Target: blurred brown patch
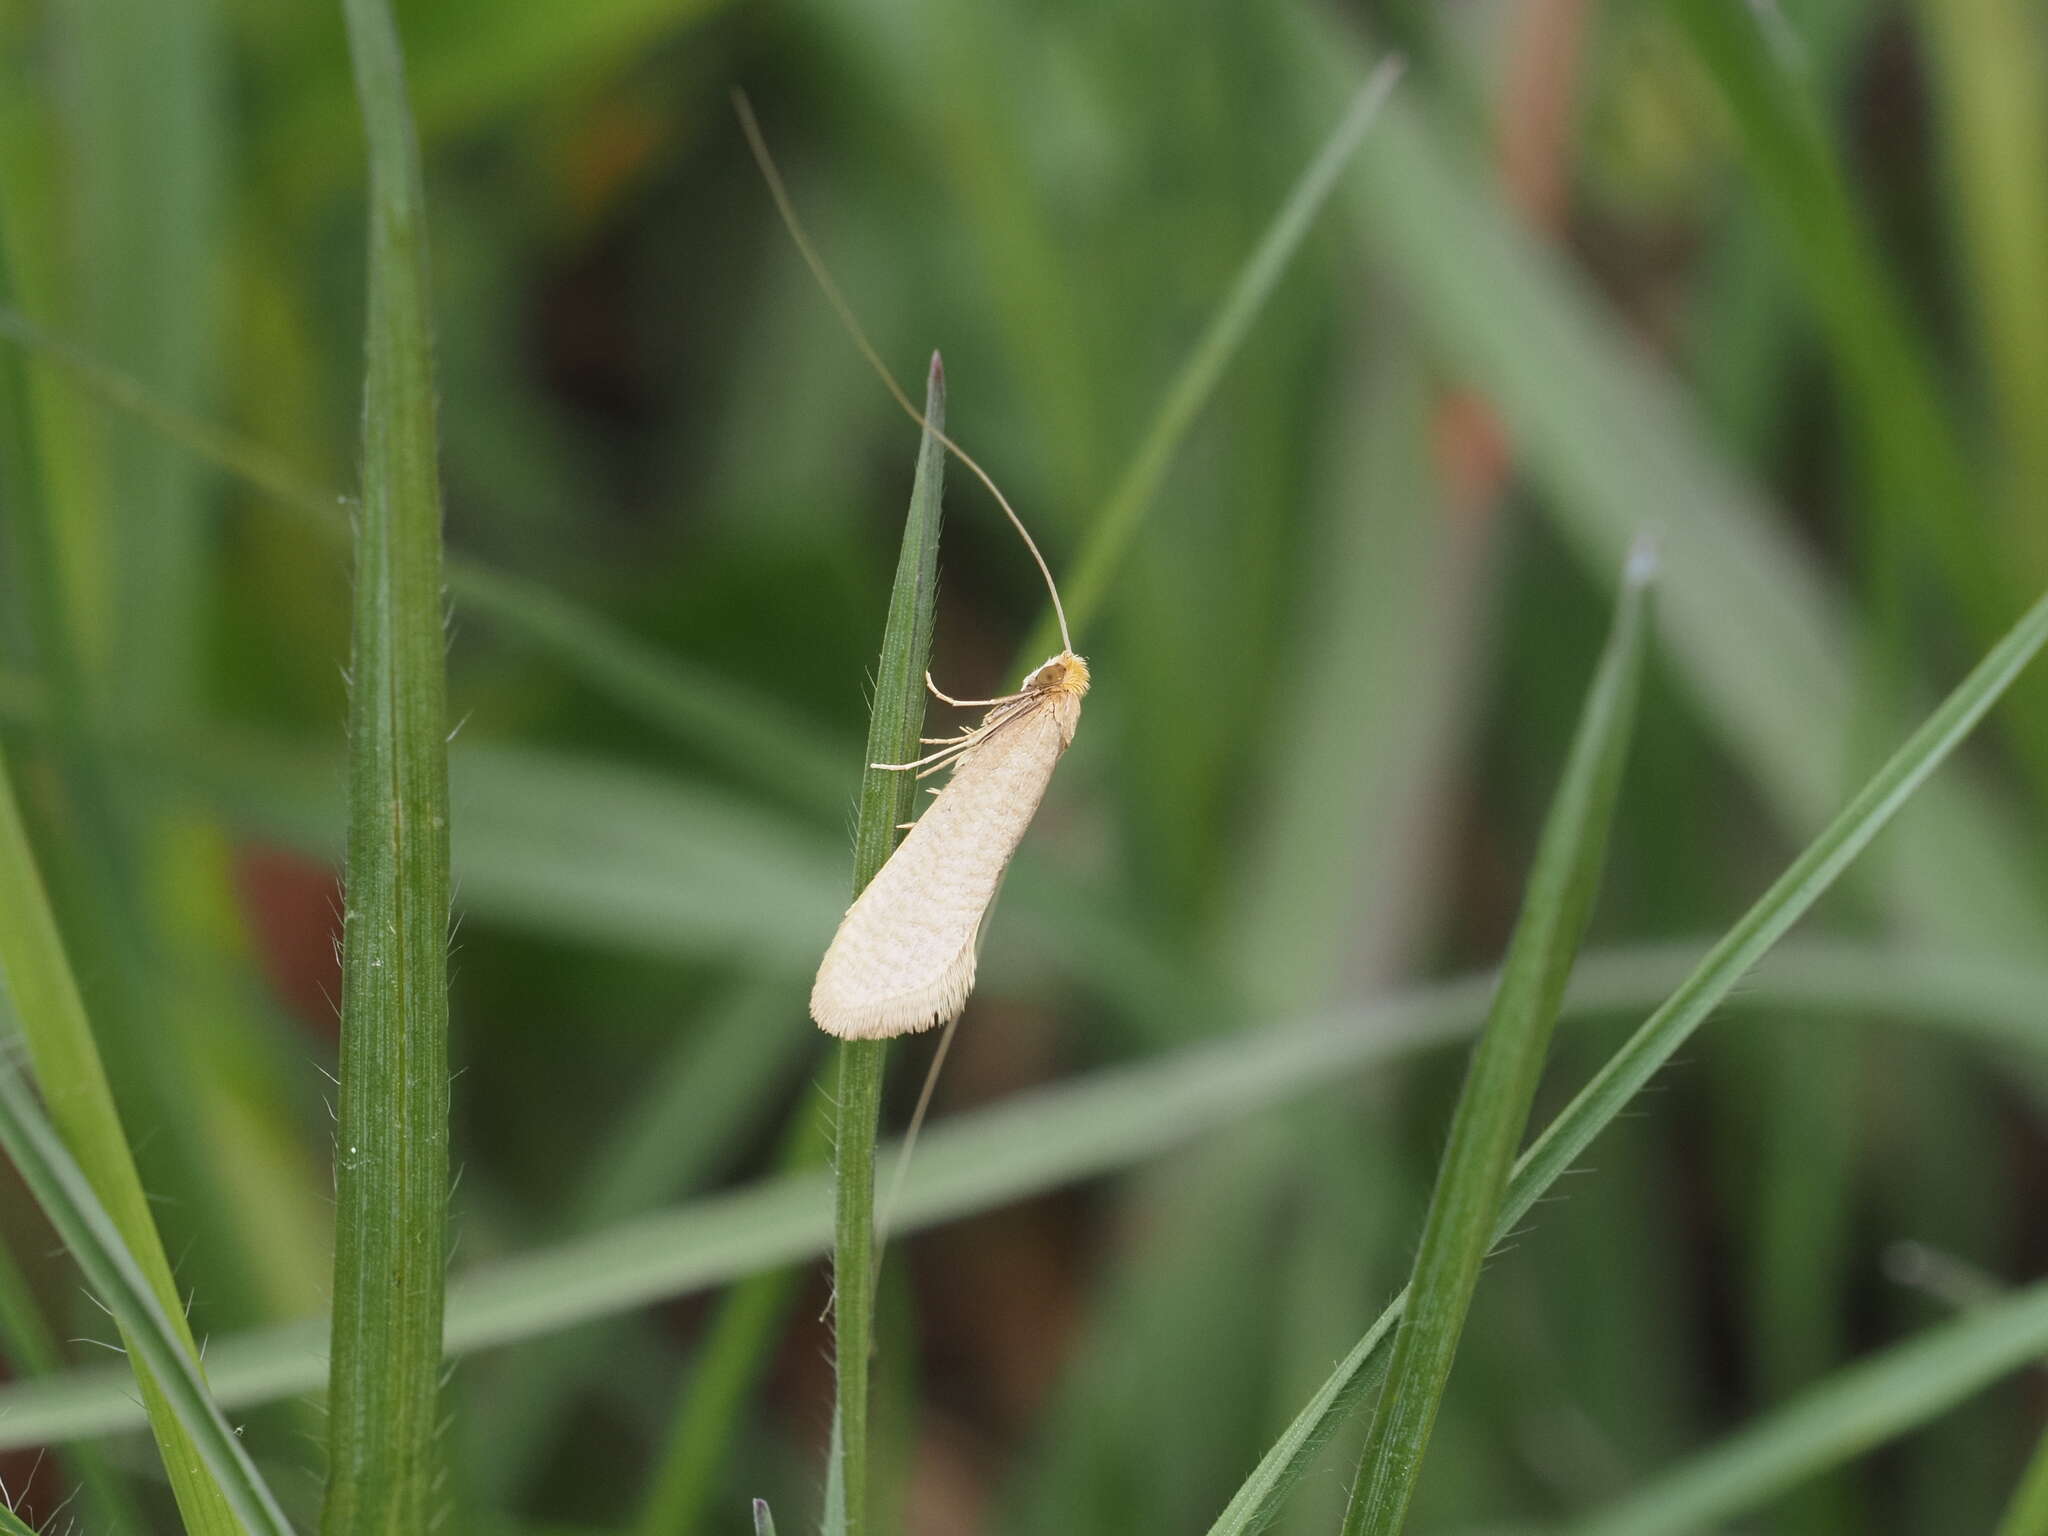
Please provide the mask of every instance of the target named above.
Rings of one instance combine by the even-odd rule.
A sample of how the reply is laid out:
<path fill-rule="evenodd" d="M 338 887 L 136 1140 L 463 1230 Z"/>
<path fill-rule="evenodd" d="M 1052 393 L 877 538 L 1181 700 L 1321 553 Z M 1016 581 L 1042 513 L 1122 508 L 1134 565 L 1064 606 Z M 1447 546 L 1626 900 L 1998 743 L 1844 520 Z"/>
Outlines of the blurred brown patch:
<path fill-rule="evenodd" d="M 337 1041 L 341 970 L 340 959 L 342 888 L 338 873 L 325 863 L 274 845 L 250 844 L 238 850 L 234 862 L 235 888 L 265 976 L 279 1002 L 323 1039 Z"/>

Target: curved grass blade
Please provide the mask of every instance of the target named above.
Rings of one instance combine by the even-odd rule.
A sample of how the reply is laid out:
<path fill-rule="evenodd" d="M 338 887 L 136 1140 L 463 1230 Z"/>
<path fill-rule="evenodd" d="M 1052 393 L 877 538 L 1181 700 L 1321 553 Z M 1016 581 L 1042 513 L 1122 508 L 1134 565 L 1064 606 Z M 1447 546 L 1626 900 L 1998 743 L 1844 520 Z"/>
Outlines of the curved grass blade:
<path fill-rule="evenodd" d="M 1868 1360 L 1848 1367 L 1785 1406 L 1754 1421 L 1718 1445 L 1614 1505 L 1566 1528 L 1572 1536 L 1652 1536 L 1715 1529 L 1819 1473 L 1934 1419 L 1992 1381 L 2048 1355 L 2048 1283 L 2038 1283 L 2014 1295 L 1984 1305 Z"/>
<path fill-rule="evenodd" d="M 1096 611 L 1163 483 L 1174 455 L 1325 205 L 1339 177 L 1376 119 L 1406 66 L 1402 58 L 1393 55 L 1381 61 L 1353 94 L 1343 115 L 1298 180 L 1173 379 L 1147 431 L 1092 526 L 1066 587 L 1065 602 L 1071 628 L 1079 632 Z M 1055 650 L 1056 632 L 1042 623 L 1024 653 L 1035 658 Z"/>
<path fill-rule="evenodd" d="M 2044 1433 L 2036 1447 L 1996 1531 L 1995 1536 L 2048 1536 L 2048 1433 Z"/>
<path fill-rule="evenodd" d="M 2048 571 L 2048 535 L 2039 512 L 2040 487 L 2048 484 L 2048 437 L 2038 426 L 2048 415 L 2048 290 L 2039 279 L 2039 253 L 2048 246 L 2048 178 L 2042 177 L 2042 146 L 2048 143 L 2048 39 L 2029 0 L 1921 0 L 1916 6 L 1939 122 L 1962 262 L 1970 277 L 1960 285 L 1970 301 L 2003 462 L 1999 467 L 2007 548 L 2037 577 Z"/>
<path fill-rule="evenodd" d="M 1135 1164 L 1372 1067 L 1454 1043 L 1482 1023 L 1496 984 L 1482 975 L 1420 987 L 1358 1008 L 1240 1034 L 1011 1099 L 932 1126 L 905 1184 L 893 1230 L 918 1230 Z M 450 1287 L 447 1346 L 453 1355 L 532 1338 L 827 1253 L 833 1236 L 830 1185 L 822 1174 L 767 1180 L 471 1270 Z M 1911 1023 L 2048 1066 L 2048 1038 L 2039 999 L 2048 993 L 2048 968 L 1970 955 L 1943 956 L 1863 943 L 1808 941 L 1782 945 L 1743 985 L 1739 1005 Z M 76 1370 L 57 1378 L 0 1384 L 0 1451 L 133 1429 L 143 1422 L 122 1372 L 102 1367 Z M 235 1407 L 317 1389 L 324 1376 L 326 1324 L 313 1320 L 213 1340 L 208 1371 L 218 1400 Z M 1679 942 L 1582 956 L 1564 1002 L 1566 1019 L 1639 1012 L 1653 1007 L 1693 970 L 1703 945 Z"/>
<path fill-rule="evenodd" d="M 1793 262 L 1839 366 L 1856 452 L 1866 459 L 1877 515 L 1911 531 L 1931 550 L 1963 612 L 1995 635 L 2006 585 L 1974 514 L 1979 493 L 1925 342 L 1915 331 L 1904 298 L 1882 259 L 1874 232 L 1811 99 L 1771 39 L 1764 13 L 1705 0 L 1679 0 L 1674 10 L 1699 59 L 1724 94 L 1763 202 L 1787 237 Z"/>
<path fill-rule="evenodd" d="M 1502 1196 L 1537 1090 L 1557 1014 L 1598 886 L 1632 728 L 1643 661 L 1649 556 L 1641 549 L 1631 560 L 1611 632 L 1587 698 L 1563 776 L 1546 819 L 1524 902 L 1486 1026 L 1468 1068 L 1407 1290 L 1410 1298 L 1343 1526 L 1345 1536 L 1395 1536 L 1403 1525 L 1484 1259 L 1494 1242 Z"/>
<path fill-rule="evenodd" d="M 2048 639 L 2048 596 L 2042 597 L 1714 948 L 1517 1161 L 1494 1233 L 1494 1243 L 1504 1240 L 1581 1153 L 1797 920 L 1803 916 L 1978 722 Z M 1381 1347 L 1408 1305 L 1405 1287 L 1291 1423 L 1211 1527 L 1210 1536 L 1241 1536 L 1269 1524 L 1283 1496 L 1386 1365 Z"/>
<path fill-rule="evenodd" d="M 95 1039 L 31 850 L 4 764 L 0 764 L 0 966 L 35 1076 L 49 1102 L 52 1119 L 104 1207 L 184 1351 L 196 1354 L 175 1281 L 123 1130 Z M 229 1504 L 208 1475 L 169 1390 L 149 1373 L 149 1356 L 135 1339 L 127 1339 L 151 1426 L 187 1527 L 203 1536 L 232 1536 L 237 1527 Z"/>
<path fill-rule="evenodd" d="M 0 1351 L 12 1369 L 28 1376 L 52 1376 L 64 1369 L 62 1356 L 28 1280 L 10 1250 L 0 1244 Z M 60 1471 L 76 1489 L 80 1503 L 79 1518 L 89 1526 L 110 1531 L 140 1530 L 144 1517 L 100 1447 L 78 1445 L 59 1456 Z"/>
<path fill-rule="evenodd" d="M 944 431 L 945 382 L 936 352 L 928 374 L 924 430 L 881 649 L 856 821 L 853 894 L 858 897 L 889 857 L 913 811 L 917 788 L 915 775 L 878 770 L 872 764 L 909 762 L 920 756 L 926 679 L 934 625 L 945 447 L 933 433 Z M 842 1489 L 847 1536 L 863 1536 L 868 1528 L 868 1416 L 877 1264 L 874 1227 L 874 1162 L 887 1043 L 849 1040 L 838 1044 L 838 1110 L 834 1165 L 835 1210 L 833 1256 L 837 1398 L 832 1480 Z"/>
<path fill-rule="evenodd" d="M 1648 518 L 1664 558 L 1658 612 L 1661 645 L 1712 725 L 1796 835 L 1822 826 L 1840 802 L 1843 744 L 1851 740 L 1853 636 L 1842 603 L 1758 485 L 1713 448 L 1689 402 L 1608 316 L 1583 281 L 1520 229 L 1477 167 L 1415 99 L 1393 99 L 1358 160 L 1351 187 L 1372 245 L 1448 363 L 1485 392 L 1502 416 L 1557 528 L 1595 577 L 1609 580 Z M 1921 935 L 2033 953 L 2048 932 L 2048 914 L 2034 873 L 2014 851 L 2031 845 L 1998 801 L 1961 782 L 1933 785 L 1877 868 L 1885 902 Z M 1289 22 L 1305 78 L 1323 78 L 1333 96 L 1348 85 L 1359 50 L 1332 17 Z"/>
<path fill-rule="evenodd" d="M 650 1477 L 648 1491 L 630 1531 L 636 1536 L 684 1536 L 702 1530 L 741 1419 L 741 1408 L 766 1369 L 777 1334 L 799 1290 L 800 1273 L 791 1266 L 749 1275 L 721 1298 L 671 1418 L 667 1442 Z M 831 1154 L 826 1120 L 812 1100 L 804 1099 L 785 1131 L 780 1167 L 791 1170 L 821 1165 Z"/>
<path fill-rule="evenodd" d="M 384 0 L 346 0 L 345 12 L 369 149 L 367 361 L 350 706 L 350 824 L 345 912 L 328 1482 L 321 1524 L 328 1536 L 375 1536 L 430 1528 L 434 1513 L 448 1206 L 447 958 L 450 894 L 441 518 L 423 192 L 396 28 Z"/>
<path fill-rule="evenodd" d="M 515 574 L 474 559 L 451 554 L 444 563 L 448 589 L 459 610 L 483 618 L 557 662 L 618 706 L 743 774 L 749 782 L 772 786 L 798 805 L 836 815 L 844 793 L 828 744 L 765 697 L 650 648 L 600 614 Z M 80 389 L 151 427 L 257 492 L 259 505 L 289 512 L 321 537 L 346 540 L 348 498 L 318 488 L 270 449 L 167 403 L 146 386 L 44 328 L 16 310 L 0 305 L 0 336 L 61 369 Z"/>
<path fill-rule="evenodd" d="M 0 1144 L 86 1276 L 94 1294 L 115 1317 L 138 1372 L 183 1429 L 194 1472 L 209 1479 L 239 1527 L 255 1536 L 289 1536 L 290 1525 L 207 1388 L 181 1315 L 168 1309 L 79 1164 L 20 1077 L 11 1070 L 0 1070 Z M 174 1449 L 165 1445 L 166 1464 Z"/>

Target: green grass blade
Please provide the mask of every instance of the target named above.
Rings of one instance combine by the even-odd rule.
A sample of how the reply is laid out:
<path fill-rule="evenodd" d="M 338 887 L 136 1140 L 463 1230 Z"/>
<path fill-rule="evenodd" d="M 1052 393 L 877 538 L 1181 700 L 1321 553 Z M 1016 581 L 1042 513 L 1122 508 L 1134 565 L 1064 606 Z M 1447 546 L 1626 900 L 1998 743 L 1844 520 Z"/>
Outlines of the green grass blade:
<path fill-rule="evenodd" d="M 1410 1298 L 1342 1530 L 1349 1536 L 1395 1536 L 1403 1526 L 1484 1259 L 1494 1242 L 1503 1192 L 1533 1104 L 1559 1007 L 1599 882 L 1632 728 L 1643 661 L 1649 559 L 1646 550 L 1633 557 L 1606 647 L 1585 704 L 1564 773 L 1548 815 L 1494 1002 L 1457 1104 L 1408 1289 Z"/>
<path fill-rule="evenodd" d="M 0 1070 L 0 1144 L 84 1273 L 93 1292 L 114 1316 L 138 1373 L 183 1429 L 197 1472 L 209 1478 L 238 1524 L 227 1527 L 261 1536 L 288 1536 L 292 1528 L 208 1389 L 180 1314 L 167 1308 L 156 1286 L 126 1244 L 118 1224 L 98 1198 L 81 1165 L 67 1152 L 60 1134 L 19 1075 Z"/>
<path fill-rule="evenodd" d="M 216 230 L 223 224 L 230 158 L 225 19 L 207 6 L 114 3 L 82 7 L 69 18 L 71 87 L 58 96 L 75 159 L 67 176 L 73 214 L 81 221 L 71 265 L 81 320 L 99 348 L 151 379 L 171 398 L 194 404 L 205 397 L 221 339 Z M 107 480 L 103 536 L 96 550 L 78 549 L 106 606 L 102 615 L 81 604 L 73 615 L 105 626 L 104 667 L 94 667 L 105 700 L 133 716 L 163 715 L 200 694 L 210 515 L 200 471 L 160 442 L 114 431 L 97 442 Z"/>
<path fill-rule="evenodd" d="M 752 1510 L 755 1532 L 755 1536 L 776 1536 L 776 1525 L 769 1506 L 766 1500 L 757 1498 L 753 1501 Z"/>
<path fill-rule="evenodd" d="M 445 570 L 449 592 L 461 612 L 487 621 L 556 662 L 613 703 L 805 808 L 837 814 L 844 792 L 829 743 L 763 696 L 652 649 L 603 616 L 530 581 L 477 560 L 450 555 Z M 11 309 L 0 305 L 0 336 L 58 368 L 81 390 L 151 427 L 196 457 L 230 474 L 259 495 L 258 506 L 292 515 L 325 538 L 347 539 L 346 498 L 321 489 L 270 449 L 168 403 L 145 385 Z"/>
<path fill-rule="evenodd" d="M 0 1507 L 0 1536 L 38 1536 L 35 1531 L 10 1510 Z"/>
<path fill-rule="evenodd" d="M 870 1374 L 877 1275 L 874 1224 L 874 1164 L 886 1051 L 883 1041 L 843 1041 L 838 1048 L 837 1134 L 835 1139 L 834 1318 L 837 1395 L 834 1463 L 843 1495 L 848 1536 L 866 1536 L 868 1503 Z M 923 433 L 877 672 L 866 763 L 906 763 L 920 757 L 925 687 L 934 624 L 945 449 L 931 431 L 944 432 L 945 387 L 939 359 L 935 353 L 927 384 L 925 416 L 931 430 Z M 918 784 L 915 775 L 864 767 L 857 807 L 853 893 L 857 896 L 882 868 L 900 838 L 899 825 L 912 817 Z"/>
<path fill-rule="evenodd" d="M 625 1107 L 588 1162 L 589 1175 L 568 1199 L 562 1229 L 581 1232 L 640 1215 L 666 1202 L 711 1186 L 737 1146 L 743 1146 L 803 1061 L 812 1060 L 821 1040 L 801 1016 L 796 987 L 787 983 L 742 985 L 727 999 L 708 1008 L 651 1072 L 636 1102 Z M 545 1438 L 561 1428 L 561 1407 L 602 1380 L 605 1345 L 586 1335 L 553 1338 L 500 1363 L 489 1387 L 468 1397 L 461 1417 L 465 1443 L 478 1449 L 467 1458 L 468 1496 L 482 1506 L 516 1507 L 546 1463 Z M 802 1132 L 818 1152 L 803 1167 L 826 1160 L 825 1108 L 807 1096 L 798 1100 Z M 732 1356 L 734 1348 L 718 1344 L 736 1301 L 726 1298 L 699 1348 L 705 1363 Z M 712 1393 L 709 1365 L 690 1371 L 683 1393 L 690 1403 Z M 713 1420 L 712 1444 L 722 1447 L 723 1417 Z M 748 1286 L 784 1279 L 779 1271 L 743 1282 Z M 679 1536 L 687 1524 L 680 1516 L 661 1530 Z"/>
<path fill-rule="evenodd" d="M 1459 1041 L 1482 1023 L 1494 990 L 1493 977 L 1477 976 L 1420 987 L 1358 1008 L 1233 1035 L 946 1119 L 926 1131 L 891 1230 L 918 1230 L 1142 1162 L 1272 1107 L 1348 1081 L 1361 1071 Z M 447 1345 L 457 1355 L 527 1339 L 827 1253 L 833 1236 L 830 1182 L 816 1174 L 774 1178 L 474 1269 L 450 1289 Z M 2048 970 L 2038 965 L 1859 943 L 1796 941 L 1782 946 L 1742 985 L 1740 1005 L 1900 1020 L 2040 1062 L 2048 1075 L 2048 1037 L 2038 1001 L 2048 990 Z M 0 1451 L 132 1429 L 144 1422 L 119 1371 L 91 1367 L 48 1380 L 0 1384 Z M 218 1400 L 235 1407 L 317 1389 L 324 1377 L 326 1325 L 317 1320 L 215 1339 L 208 1348 L 209 1372 Z M 1656 1006 L 1692 971 L 1704 946 L 1682 943 L 1583 955 L 1566 996 L 1565 1018 L 1640 1012 Z"/>
<path fill-rule="evenodd" d="M 1177 451 L 1322 210 L 1343 171 L 1378 116 L 1405 67 L 1399 56 L 1382 60 L 1353 95 L 1344 114 L 1301 175 L 1168 388 L 1154 418 L 1090 529 L 1063 594 L 1071 629 L 1080 633 L 1098 608 L 1158 494 Z M 1056 648 L 1057 632 L 1047 623 L 1040 626 L 1024 653 L 1036 658 Z"/>
<path fill-rule="evenodd" d="M 588 1228 L 636 1215 L 688 1191 L 710 1187 L 720 1169 L 750 1137 L 749 1118 L 766 1114 L 818 1042 L 813 1031 L 792 1027 L 793 987 L 749 984 L 709 1009 L 676 1049 L 653 1067 L 638 1101 L 623 1108 L 590 1164 L 591 1174 L 571 1203 L 571 1227 Z M 801 1111 L 807 1124 L 813 1119 L 808 1102 Z"/>
<path fill-rule="evenodd" d="M 0 1245 L 0 1350 L 11 1370 L 26 1376 L 52 1376 L 64 1368 L 58 1345 L 13 1252 Z M 127 1488 L 98 1447 L 79 1445 L 60 1456 L 59 1465 L 79 1491 L 82 1518 L 101 1529 L 115 1531 L 140 1530 L 144 1521 Z"/>
<path fill-rule="evenodd" d="M 1966 280 L 1961 285 L 1970 303 L 1999 440 L 1999 475 L 2006 546 L 2036 578 L 2048 571 L 2048 531 L 2040 515 L 2041 486 L 2048 485 L 2048 437 L 2038 427 L 2048 416 L 2048 288 L 2039 279 L 2039 253 L 2048 247 L 2048 183 L 2041 174 L 2048 137 L 2048 39 L 2042 35 L 2037 8 L 2022 0 L 1922 0 L 1917 6 L 1936 103 Z"/>
<path fill-rule="evenodd" d="M 1997 1529 L 1995 1536 L 2048 1536 L 2048 1433 L 2044 1433 L 2037 1445 Z"/>
<path fill-rule="evenodd" d="M 1796 923 L 1889 822 L 2006 691 L 2048 638 L 2048 597 L 2043 597 L 2025 614 L 1702 961 L 1691 977 L 1654 1013 L 1520 1159 L 1504 1214 L 1503 1234 L 1514 1227 L 1546 1189 L 1565 1172 L 1598 1133 L 1784 934 Z"/>
<path fill-rule="evenodd" d="M 1715 1529 L 1813 1476 L 1937 1417 L 2000 1376 L 2032 1363 L 2048 1352 L 2048 1284 L 2038 1284 L 2005 1299 L 1986 1304 L 1867 1361 L 1843 1370 L 1787 1405 L 1752 1422 L 1723 1442 L 1611 1507 L 1566 1528 L 1575 1536 L 1650 1536 Z"/>
<path fill-rule="evenodd" d="M 1518 1160 L 1492 1241 L 1504 1240 L 1593 1140 L 1798 919 L 1806 913 L 2000 697 L 2048 637 L 2048 597 L 2042 597 L 1715 947 Z M 1385 1366 L 1381 1347 L 1407 1307 L 1405 1287 L 1275 1442 L 1216 1522 L 1209 1536 L 1241 1536 L 1269 1524 L 1283 1496 Z"/>
<path fill-rule="evenodd" d="M 739 772 L 749 783 L 771 788 L 794 806 L 839 815 L 845 790 L 829 741 L 769 699 L 672 654 L 662 655 L 599 615 L 536 584 L 469 559 L 451 561 L 448 587 L 460 611 L 483 618 L 557 661 L 616 704 Z"/>
<path fill-rule="evenodd" d="M 1703 714 L 1786 823 L 1803 837 L 1824 824 L 1840 797 L 1844 744 L 1851 739 L 1853 634 L 1841 602 L 1760 488 L 1715 451 L 1687 400 L 1605 312 L 1585 284 L 1523 230 L 1490 187 L 1487 174 L 1415 100 L 1396 97 L 1360 155 L 1352 185 L 1370 242 L 1448 364 L 1488 395 L 1514 438 L 1518 458 L 1544 493 L 1538 502 L 1589 571 L 1607 581 L 1646 522 L 1664 557 L 1658 609 L 1660 643 Z M 2048 931 L 2048 918 L 2034 874 L 2013 852 L 2028 843 L 1995 802 L 1961 783 L 1933 786 L 1876 868 L 1887 905 L 1923 934 L 2031 951 Z M 1300 59 L 1336 93 L 1348 79 L 1357 54 L 1348 37 L 1318 20 L 1296 34 Z"/>
<path fill-rule="evenodd" d="M 37 1081 L 50 1106 L 50 1114 L 148 1282 L 184 1350 L 194 1351 L 177 1286 L 124 1135 L 106 1075 L 5 771 L 0 766 L 0 962 Z M 238 1529 L 224 1494 L 214 1486 L 166 1388 L 145 1372 L 148 1357 L 136 1341 L 129 1340 L 151 1426 L 189 1529 L 207 1536 L 229 1536 Z"/>
<path fill-rule="evenodd" d="M 321 1527 L 332 1536 L 424 1530 L 434 1518 L 448 1199 L 447 955 L 450 903 L 441 519 L 423 198 L 396 30 L 383 0 L 347 0 L 346 13 L 369 145 L 370 211 L 362 503 L 359 519 L 350 709 L 350 818 L 344 948 L 328 1483 Z"/>
<path fill-rule="evenodd" d="M 1915 333 L 1904 299 L 1884 266 L 1876 240 L 1802 82 L 1789 70 L 1782 48 L 1772 46 L 1763 15 L 1702 0 L 1679 0 L 1675 10 L 1697 53 L 1725 97 L 1766 206 L 1786 235 L 1797 270 L 1839 366 L 1856 450 L 1869 466 L 1868 481 L 1880 520 L 1911 531 L 1930 549 L 1964 612 L 1995 635 L 2004 583 L 1972 511 L 1978 492 L 1924 341 Z"/>
<path fill-rule="evenodd" d="M 582 759 L 516 746 L 475 744 L 455 750 L 450 764 L 455 815 L 464 831 L 454 855 L 466 918 L 626 953 L 743 961 L 763 976 L 808 972 L 845 905 L 843 865 L 828 836 L 728 793 L 633 766 Z M 279 752 L 223 728 L 185 753 L 171 747 L 156 755 L 160 770 L 189 774 L 189 785 L 242 830 L 330 858 L 343 844 L 326 788 L 336 780 L 327 754 Z"/>
<path fill-rule="evenodd" d="M 765 1271 L 742 1280 L 723 1298 L 707 1331 L 673 1417 L 667 1443 L 632 1531 L 637 1536 L 685 1536 L 703 1529 L 719 1489 L 719 1480 L 742 1418 L 741 1409 L 767 1367 L 780 1328 L 799 1290 L 800 1274 L 793 1266 Z M 824 1162 L 831 1150 L 819 1105 L 802 1099 L 786 1136 L 782 1167 L 801 1170 Z"/>

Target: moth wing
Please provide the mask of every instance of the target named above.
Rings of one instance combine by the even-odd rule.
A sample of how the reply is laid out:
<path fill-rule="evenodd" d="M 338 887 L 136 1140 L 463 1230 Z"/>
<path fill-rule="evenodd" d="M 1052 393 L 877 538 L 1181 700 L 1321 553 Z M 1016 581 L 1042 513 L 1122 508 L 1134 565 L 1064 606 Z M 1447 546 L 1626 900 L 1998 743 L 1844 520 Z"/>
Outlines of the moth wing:
<path fill-rule="evenodd" d="M 811 1016 L 828 1034 L 851 1039 L 883 1039 L 952 1021 L 962 1011 L 975 981 L 978 931 L 1008 864 L 1040 803 L 1071 732 L 1050 702 L 1008 723 L 959 760 L 949 781 L 845 916 L 821 964 L 811 998 Z"/>

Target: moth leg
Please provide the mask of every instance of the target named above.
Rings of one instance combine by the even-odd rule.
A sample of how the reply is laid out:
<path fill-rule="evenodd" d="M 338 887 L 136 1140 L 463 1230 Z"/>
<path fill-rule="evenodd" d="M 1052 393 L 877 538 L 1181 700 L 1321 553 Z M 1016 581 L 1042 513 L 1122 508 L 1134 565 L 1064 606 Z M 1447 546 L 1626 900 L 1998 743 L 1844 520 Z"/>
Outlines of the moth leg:
<path fill-rule="evenodd" d="M 948 739 L 934 752 L 908 763 L 870 763 L 871 768 L 888 771 L 916 771 L 921 779 L 948 765 L 949 761 L 977 747 L 997 731 L 1028 713 L 1033 703 L 1032 696 L 1019 696 L 1018 700 L 999 705 L 977 726 L 955 738 Z"/>
<path fill-rule="evenodd" d="M 937 751 L 907 763 L 870 763 L 868 767 L 886 771 L 930 771 L 945 765 L 948 760 L 968 750 L 986 737 L 988 728 L 984 727 L 950 740 Z"/>
<path fill-rule="evenodd" d="M 959 707 L 984 707 L 1013 702 L 1026 696 L 1020 693 L 989 699 L 957 699 L 945 693 L 938 688 L 932 678 L 931 674 L 928 670 L 925 676 L 925 682 L 929 691 L 942 702 Z"/>

